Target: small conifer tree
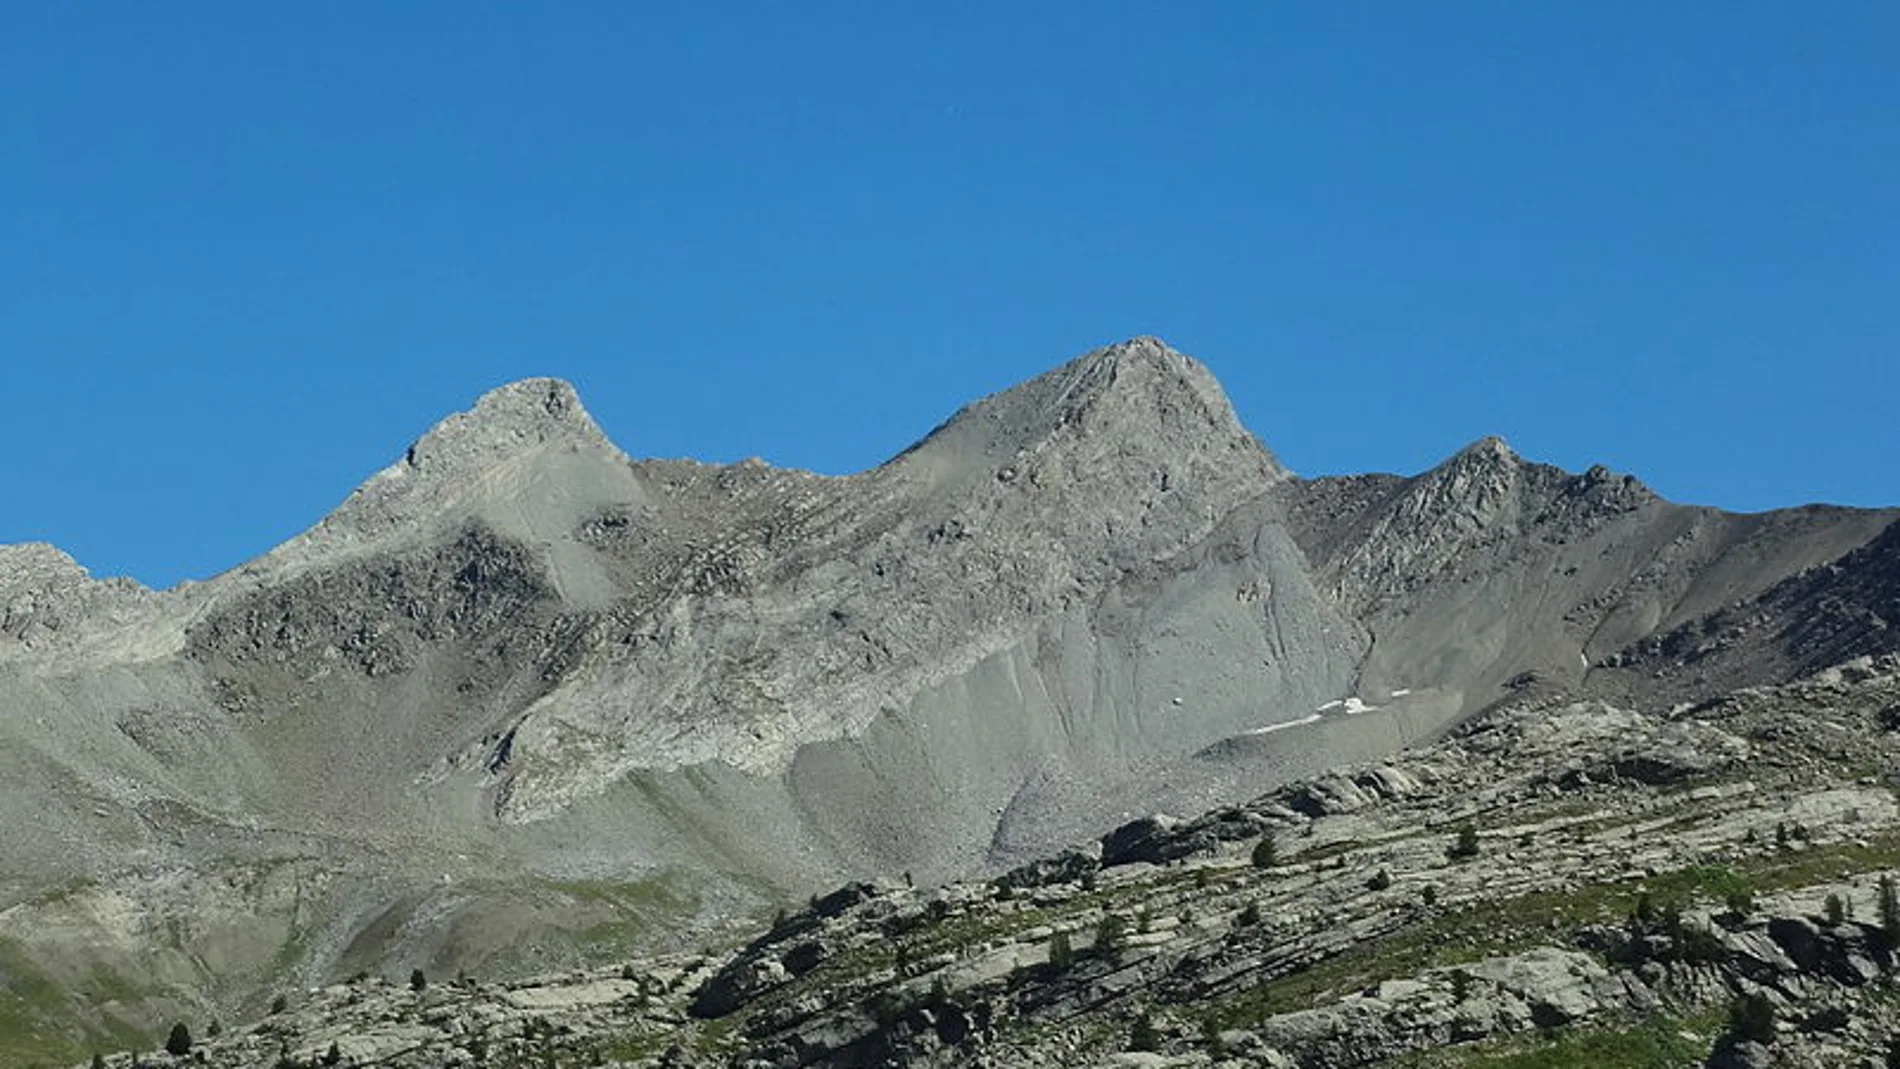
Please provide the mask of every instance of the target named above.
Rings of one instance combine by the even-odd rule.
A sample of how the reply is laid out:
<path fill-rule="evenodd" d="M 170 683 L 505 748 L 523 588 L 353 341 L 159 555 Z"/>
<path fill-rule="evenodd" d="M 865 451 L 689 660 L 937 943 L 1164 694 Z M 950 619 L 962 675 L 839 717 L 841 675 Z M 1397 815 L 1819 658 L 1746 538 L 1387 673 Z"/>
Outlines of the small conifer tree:
<path fill-rule="evenodd" d="M 1068 970 L 1074 964 L 1074 952 L 1070 935 L 1067 931 L 1057 931 L 1051 938 L 1049 946 L 1048 962 L 1051 967 L 1060 970 Z"/>
<path fill-rule="evenodd" d="M 1459 825 L 1452 846 L 1447 849 L 1447 857 L 1456 861 L 1468 859 L 1477 856 L 1479 849 L 1478 831 L 1473 823 L 1466 822 Z"/>
<path fill-rule="evenodd" d="M 1252 850 L 1251 863 L 1256 868 L 1270 868 L 1278 863 L 1277 843 L 1273 831 L 1267 830 Z"/>
<path fill-rule="evenodd" d="M 192 1048 L 192 1038 L 187 1025 L 183 1022 L 177 1022 L 172 1026 L 165 1044 L 165 1051 L 175 1057 L 182 1057 L 188 1055 Z"/>
<path fill-rule="evenodd" d="M 1772 1044 L 1775 1037 L 1775 1007 L 1764 995 L 1749 994 L 1738 997 L 1730 1006 L 1729 1031 L 1739 1038 L 1765 1045 Z"/>
<path fill-rule="evenodd" d="M 1891 874 L 1882 875 L 1878 885 L 1877 908 L 1881 932 L 1889 947 L 1900 946 L 1900 891 Z"/>
<path fill-rule="evenodd" d="M 1155 1025 L 1151 1014 L 1143 1012 L 1136 1020 L 1131 1028 L 1129 1050 L 1136 1052 L 1151 1052 L 1158 1051 L 1162 1044 L 1162 1039 Z"/>
<path fill-rule="evenodd" d="M 1126 921 L 1116 913 L 1105 914 L 1097 928 L 1094 948 L 1098 955 L 1112 958 L 1120 953 L 1127 943 Z"/>

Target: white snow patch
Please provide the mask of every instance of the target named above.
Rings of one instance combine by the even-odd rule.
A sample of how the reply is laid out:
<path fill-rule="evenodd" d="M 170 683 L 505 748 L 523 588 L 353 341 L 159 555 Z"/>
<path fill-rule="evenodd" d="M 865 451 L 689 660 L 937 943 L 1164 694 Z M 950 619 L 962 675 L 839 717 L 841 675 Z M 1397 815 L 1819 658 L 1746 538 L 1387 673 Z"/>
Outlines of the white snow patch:
<path fill-rule="evenodd" d="M 1263 735 L 1283 730 L 1307 725 L 1321 720 L 1322 716 L 1318 712 L 1297 719 L 1249 730 L 1243 733 L 1247 735 Z"/>

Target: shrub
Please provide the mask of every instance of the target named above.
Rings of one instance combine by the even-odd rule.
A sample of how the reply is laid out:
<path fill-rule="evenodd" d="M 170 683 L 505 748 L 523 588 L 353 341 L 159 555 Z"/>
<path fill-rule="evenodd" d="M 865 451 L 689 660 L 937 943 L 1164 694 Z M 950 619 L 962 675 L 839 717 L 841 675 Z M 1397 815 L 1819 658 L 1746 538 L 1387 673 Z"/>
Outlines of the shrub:
<path fill-rule="evenodd" d="M 1474 824 L 1465 821 L 1457 829 L 1453 845 L 1447 849 L 1448 859 L 1459 861 L 1475 857 L 1479 852 L 1478 832 Z"/>
<path fill-rule="evenodd" d="M 1749 994 L 1738 997 L 1731 1004 L 1729 1018 L 1729 1029 L 1732 1034 L 1740 1038 L 1764 1045 L 1772 1044 L 1775 1036 L 1775 1008 L 1767 998 L 1758 994 Z"/>
<path fill-rule="evenodd" d="M 1260 923 L 1262 916 L 1258 901 L 1249 901 L 1245 907 L 1241 910 L 1236 919 L 1237 924 L 1244 927 L 1252 926 Z"/>
<path fill-rule="evenodd" d="M 1273 831 L 1265 832 L 1252 850 L 1251 859 L 1252 865 L 1257 868 L 1270 868 L 1278 863 L 1277 843 Z"/>
<path fill-rule="evenodd" d="M 279 993 L 273 1000 L 270 1007 L 270 1013 L 274 1015 L 284 1013 L 288 1007 L 288 1000 L 286 995 Z"/>
<path fill-rule="evenodd" d="M 1095 938 L 1094 949 L 1098 955 L 1112 958 L 1125 948 L 1127 943 L 1126 921 L 1117 914 L 1109 913 L 1104 916 L 1098 925 Z"/>
<path fill-rule="evenodd" d="M 1893 878 L 1890 874 L 1881 876 L 1878 887 L 1877 903 L 1878 917 L 1882 934 L 1889 947 L 1900 945 L 1900 888 L 1897 888 Z"/>
<path fill-rule="evenodd" d="M 1151 1014 L 1143 1012 L 1135 1021 L 1131 1029 L 1129 1044 L 1129 1050 L 1137 1052 L 1154 1052 L 1159 1050 L 1162 1044 L 1162 1039 L 1154 1024 Z"/>
<path fill-rule="evenodd" d="M 409 980 L 409 985 L 412 990 L 419 992 L 425 989 L 427 985 L 427 979 L 423 969 L 417 968 L 412 970 Z"/>
<path fill-rule="evenodd" d="M 1374 892 L 1381 892 L 1390 888 L 1393 882 L 1392 878 L 1387 870 L 1381 869 L 1372 877 L 1368 880 L 1366 885 L 1368 889 Z"/>
<path fill-rule="evenodd" d="M 1048 951 L 1048 964 L 1058 970 L 1067 970 L 1073 965 L 1075 957 L 1070 934 L 1066 931 L 1057 931 L 1051 938 Z"/>
<path fill-rule="evenodd" d="M 1829 893 L 1826 897 L 1824 907 L 1827 923 L 1831 926 L 1838 926 L 1845 922 L 1845 903 L 1838 893 Z"/>
<path fill-rule="evenodd" d="M 1426 907 L 1435 907 L 1438 900 L 1438 890 L 1436 884 L 1431 884 L 1425 886 L 1421 891 L 1421 899 Z"/>
<path fill-rule="evenodd" d="M 175 1057 L 183 1057 L 190 1053 L 192 1046 L 192 1038 L 186 1023 L 178 1022 L 172 1026 L 166 1041 L 165 1046 L 165 1051 Z"/>

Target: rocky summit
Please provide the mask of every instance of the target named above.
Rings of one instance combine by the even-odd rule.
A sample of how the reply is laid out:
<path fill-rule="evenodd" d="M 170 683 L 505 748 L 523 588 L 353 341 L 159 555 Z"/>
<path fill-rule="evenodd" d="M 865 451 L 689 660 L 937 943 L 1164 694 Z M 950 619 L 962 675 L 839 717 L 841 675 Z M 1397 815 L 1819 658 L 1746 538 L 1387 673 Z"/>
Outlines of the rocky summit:
<path fill-rule="evenodd" d="M 604 436 L 569 385 L 545 378 L 502 387 L 435 427 L 310 531 L 233 572 L 164 591 L 99 579 L 50 545 L 0 548 L 0 1064 L 298 1066 L 1883 1065 L 1900 1056 L 1891 983 L 1899 963 L 1900 511 L 1817 507 L 1743 516 L 1666 502 L 1629 475 L 1540 466 L 1485 438 L 1421 475 L 1301 479 L 1244 428 L 1206 367 L 1146 337 L 1098 351 L 963 409 L 896 458 L 856 476 L 628 458 Z"/>

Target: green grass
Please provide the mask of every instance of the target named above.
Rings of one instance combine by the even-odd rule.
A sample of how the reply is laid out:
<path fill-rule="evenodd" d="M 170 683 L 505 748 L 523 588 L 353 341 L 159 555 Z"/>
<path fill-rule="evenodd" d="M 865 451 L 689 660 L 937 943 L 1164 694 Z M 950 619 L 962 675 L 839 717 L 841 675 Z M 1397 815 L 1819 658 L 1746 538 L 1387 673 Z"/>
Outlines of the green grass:
<path fill-rule="evenodd" d="M 571 941 L 591 959 L 602 960 L 637 952 L 649 946 L 655 933 L 686 918 L 698 908 L 699 900 L 670 873 L 635 881 L 557 881 L 546 884 L 547 889 L 578 904 L 600 906 L 612 916 L 571 934 Z"/>
<path fill-rule="evenodd" d="M 82 1007 L 97 996 L 126 1002 L 144 994 L 117 978 L 88 985 L 87 990 L 71 991 L 33 963 L 24 948 L 10 940 L 0 939 L 0 1063 L 9 1066 L 65 1066 L 82 1060 L 95 1051 L 112 1052 L 150 1044 L 151 1038 L 105 1016 L 89 1022 L 82 1017 Z"/>
<path fill-rule="evenodd" d="M 1732 891 L 1761 887 L 1749 874 L 1731 867 L 1698 866 L 1642 880 L 1588 886 L 1568 891 L 1534 892 L 1425 919 L 1387 938 L 1357 946 L 1312 967 L 1220 1001 L 1212 1009 L 1212 1018 L 1222 1027 L 1242 1027 L 1279 1013 L 1312 1007 L 1383 980 L 1413 976 L 1428 969 L 1463 964 L 1566 939 L 1562 934 L 1582 924 L 1619 921 L 1629 916 L 1645 893 L 1657 902 L 1722 901 Z"/>
<path fill-rule="evenodd" d="M 1705 1017 L 1684 1018 L 1661 1017 L 1625 1027 L 1584 1028 L 1427 1052 L 1398 1062 L 1409 1069 L 1571 1069 L 1582 1065 L 1600 1069 L 1674 1069 L 1701 1066 L 1707 1057 L 1717 1025 L 1716 1019 Z"/>

